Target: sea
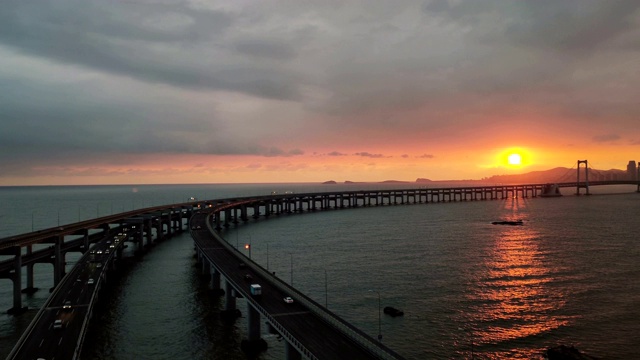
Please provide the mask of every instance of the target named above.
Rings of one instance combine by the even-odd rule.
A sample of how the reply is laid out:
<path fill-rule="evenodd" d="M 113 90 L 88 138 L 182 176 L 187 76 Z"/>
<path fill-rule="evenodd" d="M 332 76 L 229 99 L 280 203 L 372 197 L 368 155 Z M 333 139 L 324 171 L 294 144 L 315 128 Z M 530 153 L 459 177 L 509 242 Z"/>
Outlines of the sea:
<path fill-rule="evenodd" d="M 543 350 L 560 345 L 573 346 L 585 354 L 604 359 L 639 359 L 640 337 L 640 196 L 635 185 L 591 186 L 589 196 L 575 196 L 576 189 L 562 188 L 562 198 L 524 198 L 361 207 L 275 216 L 250 221 L 224 230 L 223 237 L 242 251 L 244 244 L 251 244 L 251 252 L 246 255 L 375 339 L 381 334 L 383 343 L 407 359 L 542 359 Z M 152 247 L 141 259 L 129 258 L 109 280 L 95 311 L 83 349 L 82 359 L 247 359 L 239 344 L 247 336 L 246 303 L 240 298 L 236 304 L 244 316 L 231 323 L 221 321 L 219 314 L 225 302 L 208 291 L 208 282 L 195 265 L 193 241 L 187 231 Z M 295 193 L 373 189 L 417 188 L 416 184 L 303 184 L 234 184 L 0 187 L 0 238 L 135 209 L 196 199 L 215 199 L 289 192 Z M 53 284 L 52 266 L 48 264 L 35 265 L 35 294 L 22 296 L 28 312 L 16 317 L 3 312 L 12 307 L 12 281 L 0 278 L 0 358 L 5 358 L 46 299 Z M 269 347 L 258 359 L 284 359 L 284 343 L 276 334 L 270 334 L 264 327 L 263 336 Z M 392 317 L 379 312 L 388 305 L 404 311 L 404 316 Z M 523 220 L 523 226 L 492 225 L 501 220 Z M 67 257 L 69 269 L 80 255 L 71 253 Z"/>

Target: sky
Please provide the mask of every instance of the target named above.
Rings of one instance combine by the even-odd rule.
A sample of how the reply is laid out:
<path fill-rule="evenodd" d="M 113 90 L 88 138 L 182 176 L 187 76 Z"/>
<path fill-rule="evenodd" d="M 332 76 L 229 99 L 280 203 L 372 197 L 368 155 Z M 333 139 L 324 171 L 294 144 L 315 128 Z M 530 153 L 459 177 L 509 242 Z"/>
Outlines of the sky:
<path fill-rule="evenodd" d="M 0 185 L 231 183 L 416 180 L 480 179 L 488 176 L 576 166 L 576 160 L 588 160 L 592 169 L 624 169 L 629 160 L 640 161 L 640 1 L 544 0 L 309 1 L 107 0 L 3 0 L 0 4 Z M 521 156 L 520 165 L 506 162 L 513 152 Z"/>

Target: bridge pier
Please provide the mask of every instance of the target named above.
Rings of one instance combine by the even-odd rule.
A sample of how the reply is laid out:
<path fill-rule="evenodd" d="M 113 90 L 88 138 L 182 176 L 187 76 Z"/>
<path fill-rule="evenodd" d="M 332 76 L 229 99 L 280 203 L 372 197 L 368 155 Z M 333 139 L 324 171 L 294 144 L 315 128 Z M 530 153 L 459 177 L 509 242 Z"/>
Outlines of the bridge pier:
<path fill-rule="evenodd" d="M 211 265 L 207 259 L 203 256 L 201 259 L 202 265 L 202 272 L 201 270 L 202 275 L 207 276 L 210 274 L 211 270 Z"/>
<path fill-rule="evenodd" d="M 225 280 L 225 311 L 226 311 L 230 312 L 235 310 L 236 308 L 236 302 L 235 291 L 232 286 L 231 283 Z"/>
<path fill-rule="evenodd" d="M 210 288 L 215 291 L 213 292 L 217 292 L 221 289 L 220 284 L 220 278 L 221 280 L 220 272 L 213 267 L 211 267 L 211 271 Z"/>
<path fill-rule="evenodd" d="M 287 341 L 285 344 L 285 360 L 301 360 L 302 358 L 301 354 L 298 351 L 291 343 Z"/>
<path fill-rule="evenodd" d="M 34 293 L 39 289 L 34 287 L 34 264 L 30 264 L 25 266 L 27 271 L 26 276 L 27 284 L 26 288 L 22 289 L 21 292 L 23 293 L 32 294 Z M 32 249 L 32 245 L 28 245 L 27 247 L 27 251 L 26 255 L 28 255 L 32 254 L 33 250 Z"/>
<path fill-rule="evenodd" d="M 248 310 L 247 314 L 248 314 L 247 318 L 248 326 L 248 341 L 252 342 L 260 340 L 261 331 L 260 314 L 254 307 L 247 303 Z"/>
<path fill-rule="evenodd" d="M 54 253 L 54 289 L 59 283 L 63 278 L 65 271 L 65 260 L 66 254 L 62 252 L 62 246 L 64 243 L 64 235 L 60 235 L 55 238 Z"/>
<path fill-rule="evenodd" d="M 21 274 L 22 266 L 22 258 L 21 249 L 19 246 L 12 248 L 12 251 L 14 256 L 14 273 L 10 278 L 13 282 L 13 307 L 6 312 L 9 314 L 18 315 L 26 311 L 28 309 L 26 307 L 22 307 L 22 272 Z"/>

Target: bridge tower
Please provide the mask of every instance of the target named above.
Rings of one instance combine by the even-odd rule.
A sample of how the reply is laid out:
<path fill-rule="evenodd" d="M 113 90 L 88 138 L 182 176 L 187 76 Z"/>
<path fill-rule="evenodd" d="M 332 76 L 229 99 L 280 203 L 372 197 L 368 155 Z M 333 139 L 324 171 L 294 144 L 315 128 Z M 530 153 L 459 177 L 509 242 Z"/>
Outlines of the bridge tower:
<path fill-rule="evenodd" d="M 589 192 L 589 188 L 588 175 L 589 171 L 588 166 L 588 160 L 578 160 L 577 163 L 577 184 L 576 195 L 580 195 L 580 188 L 585 188 L 586 190 L 586 195 L 590 195 Z M 580 183 L 580 172 L 581 164 L 584 164 L 585 172 L 585 179 L 584 183 Z"/>

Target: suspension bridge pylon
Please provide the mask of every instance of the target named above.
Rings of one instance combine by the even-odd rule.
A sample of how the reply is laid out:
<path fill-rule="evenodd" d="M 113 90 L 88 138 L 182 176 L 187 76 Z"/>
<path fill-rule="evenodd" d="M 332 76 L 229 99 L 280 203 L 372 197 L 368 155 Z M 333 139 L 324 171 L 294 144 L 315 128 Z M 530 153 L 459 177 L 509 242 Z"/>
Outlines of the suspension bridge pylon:
<path fill-rule="evenodd" d="M 589 182 L 588 177 L 589 171 L 588 164 L 588 160 L 578 160 L 577 163 L 577 182 L 576 195 L 581 195 L 580 190 L 581 188 L 585 188 L 586 192 L 585 191 L 585 195 L 590 195 L 589 190 Z M 581 184 L 580 177 L 580 172 L 581 164 L 584 164 L 585 172 L 585 181 Z"/>

